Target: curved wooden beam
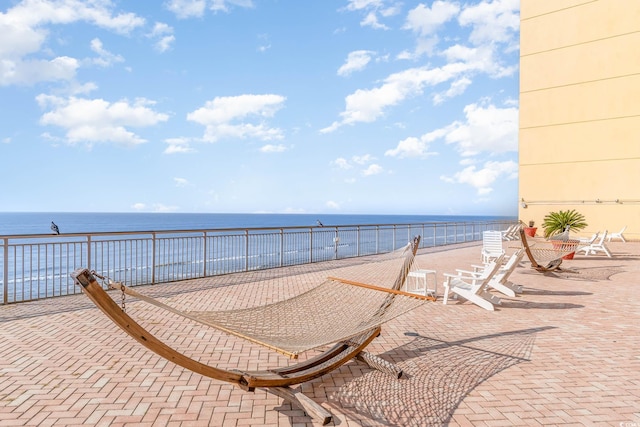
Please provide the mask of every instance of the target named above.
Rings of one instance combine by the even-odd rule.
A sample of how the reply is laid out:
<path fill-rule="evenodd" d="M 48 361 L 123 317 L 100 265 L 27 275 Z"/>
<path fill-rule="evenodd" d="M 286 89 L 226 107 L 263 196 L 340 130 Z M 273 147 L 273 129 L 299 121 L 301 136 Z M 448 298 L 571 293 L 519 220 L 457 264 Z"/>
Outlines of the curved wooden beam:
<path fill-rule="evenodd" d="M 562 258 L 558 256 L 558 259 L 550 261 L 547 266 L 543 266 L 537 263 L 534 257 L 528 244 L 527 238 L 523 228 L 521 227 L 519 231 L 523 248 L 524 248 L 525 252 L 531 263 L 532 267 L 536 270 L 540 272 L 546 272 L 553 271 L 559 269 L 562 262 Z"/>

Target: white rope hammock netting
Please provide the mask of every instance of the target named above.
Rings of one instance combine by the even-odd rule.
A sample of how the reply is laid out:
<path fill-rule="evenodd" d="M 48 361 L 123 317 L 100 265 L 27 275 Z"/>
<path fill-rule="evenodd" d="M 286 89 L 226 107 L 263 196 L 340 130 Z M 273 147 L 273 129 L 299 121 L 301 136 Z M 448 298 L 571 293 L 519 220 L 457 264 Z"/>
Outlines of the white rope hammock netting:
<path fill-rule="evenodd" d="M 424 304 L 426 300 L 415 295 L 393 292 L 400 290 L 409 271 L 417 268 L 413 260 L 413 254 L 409 246 L 379 257 L 370 262 L 360 261 L 350 266 L 318 271 L 318 265 L 308 267 L 316 270 L 306 274 L 297 268 L 294 277 L 286 276 L 275 279 L 276 284 L 271 283 L 271 287 L 277 289 L 279 279 L 288 282 L 298 279 L 302 282 L 309 282 L 309 274 L 317 285 L 296 295 L 273 303 L 229 310 L 192 310 L 205 304 L 175 304 L 174 297 L 166 304 L 157 298 L 152 298 L 119 284 L 110 283 L 129 295 L 179 315 L 264 346 L 291 357 L 296 357 L 300 353 L 353 338 Z M 256 292 L 260 282 L 267 273 L 253 272 Z M 211 290 L 206 296 L 216 298 Z M 361 285 L 349 283 L 358 281 Z"/>

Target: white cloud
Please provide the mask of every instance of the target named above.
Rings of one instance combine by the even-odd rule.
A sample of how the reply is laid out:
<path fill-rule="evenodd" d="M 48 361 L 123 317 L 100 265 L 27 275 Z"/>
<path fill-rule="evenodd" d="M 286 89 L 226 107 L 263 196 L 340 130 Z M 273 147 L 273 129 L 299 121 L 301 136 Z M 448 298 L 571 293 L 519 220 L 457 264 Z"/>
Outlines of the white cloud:
<path fill-rule="evenodd" d="M 438 153 L 428 151 L 430 147 L 430 142 L 445 134 L 445 130 L 437 130 L 435 131 L 424 135 L 419 138 L 413 137 L 409 137 L 400 141 L 395 149 L 390 149 L 385 152 L 385 156 L 388 156 L 402 158 L 424 158 Z"/>
<path fill-rule="evenodd" d="M 352 157 L 352 161 L 357 164 L 362 165 L 372 162 L 375 158 L 369 154 L 364 154 L 366 155 L 358 156 L 354 156 Z"/>
<path fill-rule="evenodd" d="M 378 15 L 379 14 L 383 17 L 388 17 L 399 13 L 400 9 L 396 6 L 384 7 L 384 0 L 349 0 L 347 5 L 344 9 L 351 11 L 361 11 L 365 12 L 365 16 L 360 23 L 361 26 L 368 26 L 374 29 L 379 29 L 388 30 L 389 27 L 379 22 Z"/>
<path fill-rule="evenodd" d="M 163 141 L 169 145 L 164 151 L 165 155 L 166 154 L 187 153 L 196 151 L 190 146 L 190 138 L 169 138 Z"/>
<path fill-rule="evenodd" d="M 450 20 L 458 14 L 460 8 L 458 4 L 439 0 L 433 2 L 431 8 L 421 3 L 416 7 L 408 12 L 405 24 L 403 28 L 410 30 L 417 33 L 422 37 L 432 35 L 443 24 Z"/>
<path fill-rule="evenodd" d="M 168 115 L 156 112 L 150 108 L 155 102 L 144 99 L 137 99 L 132 103 L 125 99 L 113 103 L 100 99 L 91 99 L 72 97 L 65 98 L 41 94 L 36 97 L 38 104 L 43 108 L 52 108 L 40 118 L 41 125 L 51 125 L 60 127 L 66 130 L 65 140 L 70 145 L 85 143 L 90 146 L 94 143 L 101 142 L 111 142 L 126 145 L 137 145 L 147 141 L 126 128 L 128 127 L 147 127 L 168 120 Z"/>
<path fill-rule="evenodd" d="M 155 203 L 150 207 L 144 203 L 139 202 L 132 205 L 131 208 L 137 211 L 141 211 L 164 212 L 174 212 L 179 209 L 177 206 L 167 205 L 160 203 Z"/>
<path fill-rule="evenodd" d="M 505 43 L 513 42 L 515 35 L 519 30 L 520 18 L 519 14 L 520 4 L 520 0 L 496 0 L 490 1 L 483 0 L 477 4 L 465 7 L 459 16 L 458 20 L 461 26 L 472 26 L 472 31 L 469 40 L 476 45 L 487 43 L 494 43 L 498 42 Z"/>
<path fill-rule="evenodd" d="M 352 167 L 349 163 L 345 158 L 340 157 L 332 162 L 334 164 L 340 168 L 343 169 L 348 170 L 346 169 L 351 169 Z"/>
<path fill-rule="evenodd" d="M 349 52 L 346 62 L 338 69 L 337 74 L 340 76 L 347 76 L 356 71 L 360 71 L 364 69 L 371 60 L 373 55 L 375 55 L 375 52 L 366 50 L 358 50 L 358 51 Z"/>
<path fill-rule="evenodd" d="M 271 48 L 270 38 L 268 34 L 259 34 L 258 37 L 259 41 L 261 42 L 257 50 L 260 52 L 265 52 Z"/>
<path fill-rule="evenodd" d="M 421 94 L 427 85 L 435 85 L 451 79 L 462 72 L 469 69 L 467 65 L 462 63 L 453 63 L 437 68 L 422 67 L 412 68 L 393 74 L 386 78 L 381 86 L 368 90 L 359 89 L 346 97 L 346 107 L 344 112 L 340 113 L 342 120 L 336 122 L 320 131 L 322 133 L 329 133 L 344 125 L 350 125 L 360 122 L 373 122 L 383 115 L 385 108 L 398 104 L 408 97 Z"/>
<path fill-rule="evenodd" d="M 266 153 L 274 153 L 283 152 L 287 149 L 284 145 L 280 144 L 279 145 L 267 144 L 260 148 L 260 151 Z"/>
<path fill-rule="evenodd" d="M 468 64 L 468 69 L 486 73 L 492 77 L 497 78 L 512 75 L 518 69 L 518 65 L 514 64 L 507 66 L 501 65 L 499 59 L 496 58 L 496 53 L 495 46 L 490 44 L 477 47 L 470 47 L 456 44 L 443 51 L 442 55 L 446 58 L 448 62 L 460 62 Z"/>
<path fill-rule="evenodd" d="M 176 206 L 172 205 L 167 205 L 160 203 L 154 203 L 152 209 L 155 212 L 174 212 L 180 209 Z"/>
<path fill-rule="evenodd" d="M 419 137 L 409 137 L 399 142 L 396 148 L 387 150 L 385 156 L 404 158 L 413 157 L 425 157 L 436 153 L 429 152 L 430 144 L 435 141 L 442 139 L 448 144 L 455 144 L 461 155 L 467 157 L 483 152 L 497 153 L 516 152 L 518 148 L 518 107 L 499 108 L 492 104 L 486 105 L 482 104 L 469 104 L 464 109 L 466 121 L 455 121 L 448 125 L 425 134 Z"/>
<path fill-rule="evenodd" d="M 340 204 L 334 201 L 328 201 L 324 204 L 329 208 L 335 210 L 339 210 L 340 208 Z"/>
<path fill-rule="evenodd" d="M 464 108 L 466 123 L 453 123 L 446 137 L 446 143 L 456 144 L 459 152 L 464 156 L 471 156 L 483 151 L 494 153 L 513 152 L 518 151 L 518 107 L 501 108 L 491 105 L 470 104 Z"/>
<path fill-rule="evenodd" d="M 91 50 L 97 53 L 98 57 L 91 60 L 91 62 L 102 67 L 108 67 L 114 64 L 114 63 L 123 62 L 124 58 L 122 56 L 114 54 L 105 49 L 100 39 L 94 38 L 90 43 Z"/>
<path fill-rule="evenodd" d="M 75 77 L 79 64 L 78 60 L 66 56 L 62 56 L 49 60 L 38 60 L 34 59 L 28 60 L 0 60 L 0 86 L 15 85 L 31 85 L 38 82 L 42 82 L 62 80 L 70 80 Z"/>
<path fill-rule="evenodd" d="M 42 53 L 48 57 L 39 59 L 38 55 L 49 36 L 48 26 L 70 24 L 77 22 L 84 22 L 122 34 L 126 34 L 145 23 L 144 19 L 132 13 L 114 13 L 112 1 L 107 0 L 90 2 L 79 0 L 42 0 L 38 1 L 21 1 L 0 16 L 0 85 L 31 85 L 38 82 L 69 81 L 75 77 L 79 63 L 77 59 L 62 55 L 56 56 L 50 52 Z M 116 55 L 110 59 L 118 59 Z"/>
<path fill-rule="evenodd" d="M 156 50 L 162 53 L 170 49 L 175 41 L 174 31 L 172 27 L 167 24 L 159 22 L 156 22 L 152 31 L 148 35 L 148 37 L 156 40 L 154 46 Z"/>
<path fill-rule="evenodd" d="M 379 174 L 383 172 L 383 168 L 380 165 L 376 164 L 372 164 L 367 167 L 367 169 L 363 170 L 362 173 L 365 176 L 370 176 Z"/>
<path fill-rule="evenodd" d="M 423 38 L 417 38 L 416 45 L 413 51 L 404 50 L 395 57 L 400 60 L 415 60 L 419 59 L 422 55 L 433 55 L 436 47 L 440 39 L 436 36 L 431 37 Z"/>
<path fill-rule="evenodd" d="M 497 180 L 502 177 L 506 179 L 513 179 L 517 178 L 518 164 L 512 161 L 496 162 L 488 161 L 482 169 L 477 170 L 475 166 L 469 166 L 461 171 L 455 173 L 453 177 L 443 176 L 439 177 L 445 182 L 467 184 L 473 186 L 477 191 L 479 195 L 486 195 L 493 191 L 492 184 Z"/>
<path fill-rule="evenodd" d="M 222 11 L 227 12 L 229 11 L 229 5 L 238 6 L 248 8 L 253 7 L 253 2 L 250 0 L 170 0 L 165 6 L 179 18 L 203 17 L 204 13 L 207 8 L 214 12 Z"/>
<path fill-rule="evenodd" d="M 368 13 L 367 14 L 360 24 L 362 26 L 368 26 L 374 29 L 378 29 L 387 30 L 390 28 L 385 25 L 379 22 L 378 19 L 377 15 L 375 11 L 372 11 Z"/>
<path fill-rule="evenodd" d="M 282 106 L 287 98 L 279 95 L 267 94 L 265 95 L 241 95 L 233 97 L 217 97 L 211 101 L 207 101 L 204 106 L 188 114 L 186 119 L 205 126 L 205 133 L 202 139 L 207 142 L 213 142 L 225 138 L 254 138 L 265 140 L 283 139 L 283 135 L 281 129 L 270 127 L 263 122 L 264 119 L 273 117 Z M 258 124 L 250 123 L 246 121 L 254 117 L 262 121 Z"/>
<path fill-rule="evenodd" d="M 434 105 L 440 104 L 447 99 L 463 94 L 466 89 L 472 82 L 471 80 L 466 77 L 462 77 L 452 82 L 448 90 L 438 93 L 433 96 L 433 101 Z"/>
<path fill-rule="evenodd" d="M 173 179 L 176 187 L 185 187 L 189 185 L 189 183 L 187 179 L 178 177 L 174 177 Z"/>
<path fill-rule="evenodd" d="M 383 0 L 348 0 L 348 4 L 346 7 L 347 10 L 353 11 L 362 10 L 370 8 L 380 8 L 383 4 Z"/>

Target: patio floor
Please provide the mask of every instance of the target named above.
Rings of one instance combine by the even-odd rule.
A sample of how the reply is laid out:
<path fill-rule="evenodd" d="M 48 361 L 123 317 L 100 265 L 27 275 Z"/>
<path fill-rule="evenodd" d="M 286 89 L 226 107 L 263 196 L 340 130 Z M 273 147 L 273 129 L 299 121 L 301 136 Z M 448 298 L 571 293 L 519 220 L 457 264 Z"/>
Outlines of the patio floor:
<path fill-rule="evenodd" d="M 398 380 L 354 360 L 323 377 L 302 385 L 300 389 L 334 415 L 333 426 L 502 426 L 565 425 L 640 426 L 640 242 L 608 243 L 614 257 L 580 256 L 564 262 L 562 272 L 542 274 L 531 269 L 526 259 L 510 278 L 525 288 L 517 298 L 502 297 L 502 304 L 492 313 L 467 302 L 429 303 L 385 325 L 381 334 L 367 350 L 401 367 L 406 375 Z M 229 384 L 206 378 L 165 361 L 126 336 L 82 295 L 0 306 L 0 426 L 92 425 L 225 426 L 297 426 L 320 425 L 278 397 L 261 390 L 246 392 Z M 175 320 L 168 318 L 156 328 L 174 330 L 166 335 L 201 361 L 232 366 L 275 366 L 283 360 L 266 349 L 189 326 L 173 328 Z M 421 267 L 438 270 L 438 292 L 442 296 L 442 273 L 480 263 L 480 245 L 473 243 L 419 251 L 417 259 Z M 198 296 L 220 291 L 209 286 L 213 279 L 201 279 L 153 287 L 153 292 L 167 292 L 179 297 L 183 291 Z M 248 297 L 228 286 L 223 296 L 231 301 Z"/>

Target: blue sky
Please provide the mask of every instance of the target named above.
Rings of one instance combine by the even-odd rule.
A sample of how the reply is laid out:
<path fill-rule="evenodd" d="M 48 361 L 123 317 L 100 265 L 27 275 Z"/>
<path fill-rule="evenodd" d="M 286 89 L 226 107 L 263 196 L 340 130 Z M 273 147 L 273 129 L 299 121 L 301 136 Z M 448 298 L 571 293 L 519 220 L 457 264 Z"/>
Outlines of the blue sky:
<path fill-rule="evenodd" d="M 444 214 L 517 215 L 519 0 L 399 2 L 383 0 L 302 1 L 296 0 L 175 0 L 153 1 L 69 0 L 0 1 L 0 211 L 155 212 L 382 214 Z"/>

